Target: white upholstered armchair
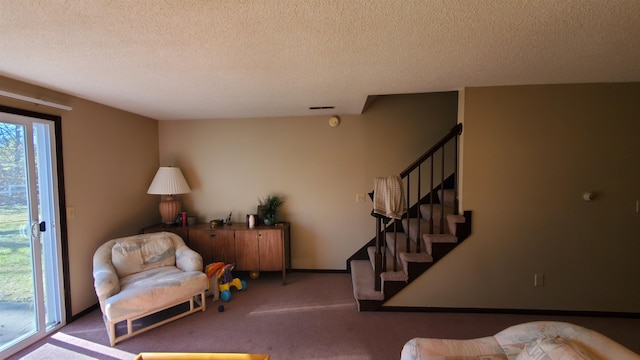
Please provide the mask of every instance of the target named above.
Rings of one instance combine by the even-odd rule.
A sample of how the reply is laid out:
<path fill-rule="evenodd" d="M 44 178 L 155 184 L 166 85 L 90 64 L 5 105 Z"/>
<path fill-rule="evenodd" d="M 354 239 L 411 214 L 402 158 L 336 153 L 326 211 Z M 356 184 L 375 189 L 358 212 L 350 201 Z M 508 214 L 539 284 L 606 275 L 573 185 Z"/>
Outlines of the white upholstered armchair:
<path fill-rule="evenodd" d="M 178 235 L 168 232 L 160 232 L 126 237 L 107 241 L 96 250 L 93 260 L 93 270 L 94 284 L 109 337 L 111 346 L 124 339 L 200 310 L 205 311 L 205 299 L 204 292 L 208 284 L 207 276 L 203 272 L 202 257 L 188 247 Z"/>

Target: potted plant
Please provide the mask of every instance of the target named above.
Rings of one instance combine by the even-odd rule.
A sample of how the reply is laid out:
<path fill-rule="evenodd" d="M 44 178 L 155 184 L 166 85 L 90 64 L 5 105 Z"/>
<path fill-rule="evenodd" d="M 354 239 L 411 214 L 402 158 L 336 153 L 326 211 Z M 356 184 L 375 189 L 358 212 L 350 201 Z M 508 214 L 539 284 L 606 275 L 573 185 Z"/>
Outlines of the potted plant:
<path fill-rule="evenodd" d="M 275 224 L 278 211 L 284 202 L 279 196 L 275 195 L 270 195 L 265 199 L 260 201 L 260 205 L 261 211 L 260 215 L 263 220 L 265 225 L 271 225 Z"/>

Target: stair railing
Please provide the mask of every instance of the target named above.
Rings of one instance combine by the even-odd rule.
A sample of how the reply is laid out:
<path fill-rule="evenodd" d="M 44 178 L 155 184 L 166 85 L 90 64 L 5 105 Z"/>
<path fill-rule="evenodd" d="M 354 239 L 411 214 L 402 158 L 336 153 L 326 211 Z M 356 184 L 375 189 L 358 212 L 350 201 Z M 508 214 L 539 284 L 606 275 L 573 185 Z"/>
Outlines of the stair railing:
<path fill-rule="evenodd" d="M 428 220 L 429 234 L 434 234 L 434 220 L 433 216 L 434 192 L 440 189 L 444 198 L 445 174 L 446 166 L 445 147 L 452 142 L 453 152 L 452 167 L 454 195 L 454 214 L 458 214 L 458 139 L 462 131 L 462 124 L 457 124 L 441 139 L 431 148 L 399 174 L 405 183 L 406 202 L 407 210 L 404 216 L 408 229 L 403 229 L 406 234 L 405 252 L 412 252 L 411 247 L 411 221 L 415 217 L 417 228 L 415 235 L 415 253 L 426 251 L 422 247 L 420 214 L 420 207 L 424 201 L 428 200 L 430 204 L 430 215 Z M 393 263 L 393 272 L 397 271 L 398 257 L 397 245 L 398 220 L 376 215 L 376 233 L 374 266 L 375 270 L 375 291 L 381 291 L 381 273 L 387 271 L 386 261 L 387 231 L 392 231 L 394 236 Z M 428 197 L 422 195 L 422 167 L 427 161 L 429 170 Z M 434 183 L 435 156 L 440 152 L 440 178 L 438 184 Z M 443 205 L 440 212 L 439 227 L 440 234 L 444 233 L 445 225 L 445 213 Z M 417 183 L 414 197 L 412 197 L 412 176 Z M 389 220 L 393 220 L 393 227 L 389 226 Z M 439 200 L 444 203 L 443 199 Z"/>

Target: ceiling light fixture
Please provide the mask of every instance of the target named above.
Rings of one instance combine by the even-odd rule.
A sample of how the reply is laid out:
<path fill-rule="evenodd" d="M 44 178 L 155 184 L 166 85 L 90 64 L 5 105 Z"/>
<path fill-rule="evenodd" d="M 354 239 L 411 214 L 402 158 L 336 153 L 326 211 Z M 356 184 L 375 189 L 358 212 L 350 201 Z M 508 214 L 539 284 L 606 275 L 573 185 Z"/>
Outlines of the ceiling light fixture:
<path fill-rule="evenodd" d="M 11 98 L 35 104 L 40 105 L 56 108 L 68 111 L 72 111 L 72 107 L 43 100 L 23 95 L 13 93 L 6 91 L 0 90 L 0 96 L 8 97 Z"/>

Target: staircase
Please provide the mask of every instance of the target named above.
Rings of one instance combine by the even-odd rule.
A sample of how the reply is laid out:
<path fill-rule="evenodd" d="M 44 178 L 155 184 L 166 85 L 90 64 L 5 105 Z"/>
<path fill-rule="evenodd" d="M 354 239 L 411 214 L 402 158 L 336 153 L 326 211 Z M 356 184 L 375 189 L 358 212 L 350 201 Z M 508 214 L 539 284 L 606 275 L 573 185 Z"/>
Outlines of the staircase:
<path fill-rule="evenodd" d="M 384 310 L 384 303 L 390 299 L 446 255 L 469 236 L 471 227 L 471 211 L 465 211 L 462 215 L 458 214 L 457 189 L 457 171 L 458 166 L 457 141 L 463 126 L 458 124 L 434 146 L 399 175 L 403 180 L 407 206 L 407 210 L 402 219 L 392 219 L 372 213 L 376 220 L 376 236 L 347 260 L 347 268 L 351 271 L 354 294 L 359 311 L 369 311 Z M 420 194 L 423 186 L 428 186 L 429 191 L 424 195 Z M 447 168 L 451 168 L 452 173 L 445 178 Z M 434 171 L 436 161 L 439 162 L 439 170 Z M 435 175 L 439 175 L 438 183 L 434 182 Z M 411 187 L 415 181 L 416 190 Z M 423 177 L 422 172 L 429 174 Z"/>

